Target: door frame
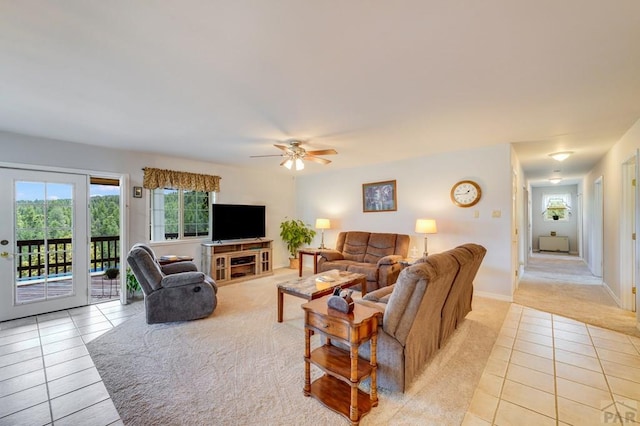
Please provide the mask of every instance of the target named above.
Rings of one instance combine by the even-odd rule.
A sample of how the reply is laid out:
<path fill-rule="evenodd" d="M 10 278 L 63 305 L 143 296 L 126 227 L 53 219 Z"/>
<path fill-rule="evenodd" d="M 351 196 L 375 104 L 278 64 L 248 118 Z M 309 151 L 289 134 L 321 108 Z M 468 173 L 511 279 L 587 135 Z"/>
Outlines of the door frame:
<path fill-rule="evenodd" d="M 604 279 L 603 274 L 604 267 L 603 263 L 604 259 L 603 251 L 604 239 L 604 187 L 603 176 L 600 176 L 595 179 L 593 184 L 594 194 L 590 217 L 592 217 L 591 230 L 591 256 L 590 268 L 593 275 Z"/>
<path fill-rule="evenodd" d="M 620 232 L 620 296 L 622 308 L 628 310 L 635 310 L 635 297 L 632 293 L 632 289 L 636 278 L 636 273 L 637 241 L 632 240 L 632 235 L 637 232 L 636 221 L 637 188 L 633 184 L 632 180 L 636 179 L 637 171 L 636 155 L 634 155 L 622 163 L 622 181 L 621 188 L 622 202 Z"/>
<path fill-rule="evenodd" d="M 128 253 L 129 242 L 128 238 L 129 208 L 130 199 L 127 195 L 131 194 L 129 174 L 125 173 L 109 172 L 87 169 L 81 169 L 23 163 L 18 163 L 4 162 L 0 161 L 0 167 L 33 171 L 52 172 L 86 175 L 88 180 L 90 176 L 119 179 L 120 183 L 120 228 L 121 232 L 120 239 L 120 277 L 126 277 L 126 257 Z M 120 300 L 121 304 L 127 304 L 126 278 L 120 280 Z M 89 294 L 87 296 L 87 303 L 89 303 L 90 299 Z M 89 242 L 87 240 L 87 251 Z"/>

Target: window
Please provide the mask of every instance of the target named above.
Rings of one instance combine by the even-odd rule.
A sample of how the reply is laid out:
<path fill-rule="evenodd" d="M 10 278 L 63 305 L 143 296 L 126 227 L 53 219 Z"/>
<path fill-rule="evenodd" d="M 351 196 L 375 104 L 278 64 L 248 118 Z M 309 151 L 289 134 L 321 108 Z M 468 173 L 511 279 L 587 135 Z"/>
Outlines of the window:
<path fill-rule="evenodd" d="M 151 241 L 158 241 L 204 237 L 209 237 L 210 209 L 210 194 L 206 192 L 165 188 L 151 190 Z"/>
<path fill-rule="evenodd" d="M 565 193 L 560 193 L 556 194 L 543 194 L 542 206 L 543 210 L 542 213 L 545 221 L 559 220 L 562 221 L 568 221 L 571 211 L 571 194 Z"/>

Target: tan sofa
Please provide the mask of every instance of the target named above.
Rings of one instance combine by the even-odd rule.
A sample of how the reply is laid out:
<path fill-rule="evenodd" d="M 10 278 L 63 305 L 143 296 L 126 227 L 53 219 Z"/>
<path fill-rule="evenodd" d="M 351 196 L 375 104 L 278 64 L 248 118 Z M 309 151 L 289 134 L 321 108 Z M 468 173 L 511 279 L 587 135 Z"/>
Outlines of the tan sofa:
<path fill-rule="evenodd" d="M 318 271 L 322 272 L 335 269 L 365 274 L 367 278 L 367 292 L 395 283 L 402 268 L 400 261 L 407 257 L 410 241 L 409 236 L 402 234 L 362 232 L 358 231 L 339 232 L 335 250 L 323 250 L 320 254 L 318 262 Z"/>
<path fill-rule="evenodd" d="M 395 284 L 369 293 L 356 302 L 377 308 L 383 312 L 383 321 L 378 333 L 377 357 L 378 365 L 378 387 L 396 391 L 404 392 L 422 370 L 429 359 L 453 332 L 471 309 L 473 290 L 473 280 L 487 250 L 478 244 L 465 244 L 445 252 L 429 255 L 401 272 Z M 368 343 L 361 347 L 360 355 L 369 360 L 370 348 Z"/>

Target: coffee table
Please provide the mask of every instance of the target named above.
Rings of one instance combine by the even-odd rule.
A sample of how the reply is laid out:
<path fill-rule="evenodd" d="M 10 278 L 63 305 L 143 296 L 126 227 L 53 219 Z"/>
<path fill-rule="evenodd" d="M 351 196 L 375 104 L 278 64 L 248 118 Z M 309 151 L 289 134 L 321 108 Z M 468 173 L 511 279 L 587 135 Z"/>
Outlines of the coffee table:
<path fill-rule="evenodd" d="M 283 309 L 284 293 L 305 299 L 310 301 L 332 293 L 336 287 L 346 288 L 361 284 L 362 295 L 366 295 L 366 277 L 364 274 L 335 270 L 332 270 L 312 275 L 308 277 L 296 278 L 277 284 L 277 295 L 278 299 L 277 316 L 277 322 L 283 322 Z"/>

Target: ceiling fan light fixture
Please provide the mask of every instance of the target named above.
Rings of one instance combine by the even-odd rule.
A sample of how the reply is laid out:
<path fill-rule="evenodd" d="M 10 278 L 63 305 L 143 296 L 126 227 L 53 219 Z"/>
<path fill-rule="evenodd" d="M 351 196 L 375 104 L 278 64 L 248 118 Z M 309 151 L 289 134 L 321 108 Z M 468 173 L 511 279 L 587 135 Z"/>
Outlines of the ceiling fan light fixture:
<path fill-rule="evenodd" d="M 284 164 L 283 163 L 284 167 L 285 167 L 290 170 L 291 169 L 293 164 L 293 160 L 290 158 L 289 159 L 288 158 Z"/>
<path fill-rule="evenodd" d="M 301 158 L 296 158 L 295 163 L 296 171 L 305 169 L 304 168 L 304 163 Z"/>
<path fill-rule="evenodd" d="M 557 161 L 561 162 L 568 158 L 569 156 L 573 154 L 573 152 L 571 151 L 565 151 L 563 152 L 558 152 L 549 154 L 550 157 Z"/>

